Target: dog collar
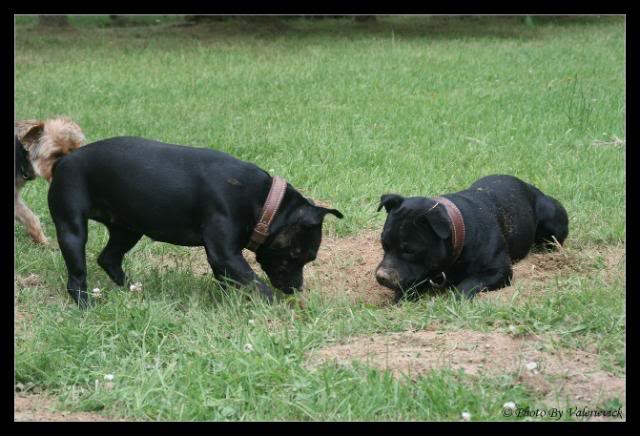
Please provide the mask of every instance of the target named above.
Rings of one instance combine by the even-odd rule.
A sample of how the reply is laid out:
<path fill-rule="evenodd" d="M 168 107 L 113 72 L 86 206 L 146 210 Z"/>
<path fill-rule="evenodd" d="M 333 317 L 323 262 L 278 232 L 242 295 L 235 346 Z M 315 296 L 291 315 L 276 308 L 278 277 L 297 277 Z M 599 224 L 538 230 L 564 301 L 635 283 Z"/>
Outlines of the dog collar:
<path fill-rule="evenodd" d="M 269 235 L 269 228 L 277 213 L 283 198 L 286 191 L 287 184 L 286 180 L 279 176 L 273 176 L 271 187 L 266 200 L 263 206 L 260 218 L 254 228 L 249 242 L 247 246 L 248 249 L 254 252 L 262 245 Z"/>
<path fill-rule="evenodd" d="M 454 262 L 457 260 L 461 253 L 463 248 L 465 237 L 465 227 L 463 218 L 461 213 L 457 206 L 447 198 L 441 197 L 437 197 L 433 199 L 444 206 L 450 219 L 450 224 L 452 235 L 452 241 L 454 258 Z"/>

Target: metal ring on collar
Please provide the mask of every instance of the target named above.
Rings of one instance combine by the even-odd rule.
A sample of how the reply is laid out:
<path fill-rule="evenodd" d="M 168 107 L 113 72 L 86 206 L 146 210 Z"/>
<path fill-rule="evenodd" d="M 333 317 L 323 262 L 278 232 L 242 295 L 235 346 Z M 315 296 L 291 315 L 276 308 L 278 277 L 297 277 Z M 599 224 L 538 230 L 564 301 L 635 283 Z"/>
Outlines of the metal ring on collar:
<path fill-rule="evenodd" d="M 429 283 L 433 286 L 437 288 L 441 288 L 445 286 L 446 282 L 446 276 L 444 272 L 439 273 L 441 274 L 443 279 L 442 280 L 440 283 L 436 283 L 431 279 L 429 279 Z"/>

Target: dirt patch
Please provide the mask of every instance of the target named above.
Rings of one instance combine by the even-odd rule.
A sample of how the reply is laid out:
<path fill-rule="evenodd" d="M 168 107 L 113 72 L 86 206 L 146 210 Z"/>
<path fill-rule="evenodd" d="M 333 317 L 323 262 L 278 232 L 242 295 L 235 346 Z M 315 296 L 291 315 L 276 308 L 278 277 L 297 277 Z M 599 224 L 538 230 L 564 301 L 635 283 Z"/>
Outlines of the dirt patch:
<path fill-rule="evenodd" d="M 15 283 L 16 289 L 29 288 L 41 288 L 45 287 L 45 283 L 43 281 L 40 276 L 34 273 L 31 273 L 25 276 L 23 275 L 16 274 L 15 279 Z"/>
<path fill-rule="evenodd" d="M 561 273 L 585 273 L 599 269 L 609 271 L 623 264 L 625 255 L 624 246 L 601 246 L 600 247 L 580 250 L 561 248 L 556 251 L 544 253 L 531 253 L 523 260 L 513 265 L 514 277 L 514 284 L 519 281 L 534 280 L 544 280 Z"/>
<path fill-rule="evenodd" d="M 375 305 L 383 305 L 392 303 L 394 292 L 376 283 L 374 272 L 383 255 L 379 240 L 379 234 L 375 232 L 366 232 L 358 235 L 344 238 L 324 238 L 316 259 L 304 268 L 305 288 L 331 295 L 340 296 L 346 295 L 351 301 L 359 301 Z M 203 247 L 185 248 L 179 252 L 165 253 L 161 255 L 148 255 L 147 264 L 152 265 L 157 268 L 166 270 L 187 267 L 196 274 L 200 275 L 213 274 L 207 260 Z M 248 250 L 243 250 L 243 255 L 255 272 L 261 273 L 260 265 L 255 261 L 255 254 Z"/>
<path fill-rule="evenodd" d="M 545 402 L 551 405 L 565 406 L 566 402 L 574 406 L 583 404 L 592 407 L 609 398 L 625 396 L 625 380 L 605 371 L 599 370 L 598 356 L 584 351 L 569 351 L 554 349 L 546 342 L 535 338 L 517 337 L 500 333 L 483 333 L 469 330 L 449 331 L 426 331 L 395 333 L 354 338 L 347 343 L 319 349 L 308 355 L 308 366 L 312 369 L 326 362 L 347 365 L 356 360 L 378 368 L 390 370 L 396 376 L 403 374 L 415 376 L 437 369 L 463 370 L 467 374 L 474 376 L 481 374 L 492 375 L 515 374 L 518 383 L 522 383 L 543 397 Z"/>
<path fill-rule="evenodd" d="M 392 303 L 394 292 L 376 283 L 374 272 L 382 257 L 383 253 L 379 241 L 379 235 L 372 232 L 345 238 L 327 238 L 323 240 L 316 260 L 305 266 L 304 272 L 305 288 L 331 295 L 338 296 L 346 295 L 351 301 L 359 301 L 375 305 L 383 305 Z M 159 255 L 149 255 L 147 263 L 157 268 L 167 270 L 188 267 L 194 274 L 203 275 L 212 274 L 211 268 L 207 260 L 205 250 L 201 247 L 186 248 L 184 252 L 175 252 Z M 255 254 L 248 250 L 243 250 L 243 255 L 251 267 L 258 273 L 262 271 L 259 264 L 255 260 Z"/>
<path fill-rule="evenodd" d="M 379 239 L 379 231 L 367 231 L 354 236 L 343 238 L 324 238 L 316 259 L 305 267 L 305 287 L 332 296 L 346 296 L 352 301 L 381 306 L 393 303 L 394 292 L 378 284 L 375 278 L 375 270 L 382 259 L 383 252 Z M 600 246 L 581 250 L 574 249 L 569 247 L 546 253 L 532 253 L 524 259 L 513 265 L 514 274 L 511 286 L 496 291 L 479 293 L 477 298 L 491 298 L 505 302 L 510 301 L 516 291 L 522 296 L 530 296 L 544 291 L 545 285 L 556 277 L 576 273 L 585 274 L 600 273 L 607 282 L 621 276 L 623 272 L 625 253 L 624 246 Z M 185 249 L 187 253 L 181 252 L 170 253 L 159 256 L 149 255 L 148 263 L 159 268 L 168 269 L 187 266 L 196 274 L 204 275 L 212 273 L 203 247 Z M 256 272 L 262 271 L 252 252 L 243 250 L 244 257 Z"/>
<path fill-rule="evenodd" d="M 609 283 L 623 276 L 624 271 L 625 253 L 625 246 L 599 246 L 580 250 L 569 248 L 562 248 L 556 251 L 545 253 L 531 253 L 524 259 L 513 265 L 513 278 L 510 286 L 495 291 L 479 293 L 477 298 L 487 298 L 503 302 L 511 301 L 517 291 L 520 296 L 529 297 L 543 293 L 549 290 L 548 284 L 556 278 L 572 274 L 593 275 L 600 275 L 605 282 Z M 518 301 L 526 301 L 526 298 L 522 298 Z"/>
<path fill-rule="evenodd" d="M 393 291 L 378 284 L 375 278 L 375 271 L 383 256 L 379 232 L 372 231 L 345 238 L 323 240 L 316 260 L 305 267 L 305 283 L 308 288 L 335 295 L 345 295 L 352 301 L 357 301 L 375 305 L 381 305 L 390 304 L 393 300 L 394 295 Z"/>
<path fill-rule="evenodd" d="M 73 422 L 88 421 L 92 422 L 101 421 L 117 421 L 116 419 L 110 418 L 96 413 L 88 412 L 76 412 L 56 411 L 53 405 L 55 401 L 41 394 L 16 394 L 14 404 L 14 421 L 47 422 Z"/>

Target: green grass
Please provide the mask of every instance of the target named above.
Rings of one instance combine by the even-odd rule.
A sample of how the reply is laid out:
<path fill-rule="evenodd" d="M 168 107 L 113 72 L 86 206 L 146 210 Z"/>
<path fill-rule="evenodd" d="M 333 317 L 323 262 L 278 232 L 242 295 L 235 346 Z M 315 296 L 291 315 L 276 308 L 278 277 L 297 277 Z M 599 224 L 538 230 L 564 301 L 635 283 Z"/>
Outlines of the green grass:
<path fill-rule="evenodd" d="M 487 173 L 508 173 L 523 178 L 563 202 L 570 216 L 569 246 L 574 250 L 599 245 L 617 245 L 625 242 L 624 20 L 615 17 L 559 20 L 537 17 L 529 24 L 522 18 L 461 19 L 457 18 L 393 17 L 362 24 L 349 20 L 287 20 L 255 24 L 231 20 L 191 27 L 176 26 L 179 17 L 137 17 L 125 27 L 106 27 L 108 17 L 72 17 L 72 30 L 42 31 L 31 17 L 16 17 L 16 119 L 69 115 L 81 125 L 89 141 L 120 135 L 136 135 L 177 143 L 224 150 L 284 177 L 312 197 L 329 202 L 345 214 L 345 220 L 326 219 L 325 234 L 339 237 L 381 227 L 385 215 L 375 211 L 381 193 L 428 196 L 460 190 Z M 85 313 L 74 308 L 65 292 L 66 270 L 55 241 L 47 248 L 32 245 L 19 225 L 16 229 L 16 275 L 38 274 L 40 286 L 17 289 L 17 309 L 29 316 L 16 336 L 16 381 L 41 387 L 59 396 L 66 409 L 93 410 L 130 419 L 171 420 L 457 420 L 465 409 L 479 420 L 502 420 L 501 407 L 507 400 L 534 407 L 543 400 L 514 381 L 514 375 L 472 377 L 442 370 L 414 379 L 394 379 L 389 373 L 361 366 L 305 369 L 305 352 L 353 336 L 421 328 L 436 322 L 441 328 L 504 331 L 512 324 L 522 333 L 552 336 L 554 348 L 596 349 L 604 369 L 623 375 L 625 366 L 624 278 L 605 280 L 596 274 L 574 274 L 556 281 L 537 298 L 518 305 L 485 301 L 457 302 L 447 296 L 382 309 L 323 297 L 321 290 L 311 293 L 306 309 L 292 309 L 283 301 L 270 307 L 242 292 L 223 295 L 213 278 L 194 274 L 187 263 L 169 271 L 155 267 L 149 259 L 167 253 L 186 254 L 186 249 L 142 240 L 127 257 L 124 268 L 145 285 L 143 297 L 115 287 L 94 261 L 108 238 L 105 229 L 93 223 L 87 247 L 90 288 L 112 289 L 105 302 Z M 22 190 L 24 199 L 40 217 L 50 239 L 56 239 L 46 203 L 47 183 L 39 179 Z M 104 374 L 115 374 L 113 389 L 104 389 Z"/>

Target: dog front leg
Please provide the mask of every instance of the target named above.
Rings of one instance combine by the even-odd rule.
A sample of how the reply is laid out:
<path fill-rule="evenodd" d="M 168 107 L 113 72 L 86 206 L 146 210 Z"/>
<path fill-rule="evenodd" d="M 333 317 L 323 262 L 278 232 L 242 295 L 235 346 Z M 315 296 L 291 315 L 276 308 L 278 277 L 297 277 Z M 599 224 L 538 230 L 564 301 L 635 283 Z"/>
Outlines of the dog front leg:
<path fill-rule="evenodd" d="M 17 197 L 15 199 L 15 211 L 16 217 L 25 227 L 32 240 L 38 243 L 46 245 L 48 241 L 42 229 L 41 224 L 38 218 L 26 205 L 21 198 Z"/>
<path fill-rule="evenodd" d="M 114 282 L 119 286 L 123 286 L 127 279 L 122 267 L 122 262 L 125 254 L 142 238 L 143 234 L 118 226 L 112 225 L 108 225 L 109 237 L 107 244 L 98 257 L 97 262 L 105 271 Z"/>
<path fill-rule="evenodd" d="M 255 285 L 262 294 L 270 304 L 273 300 L 273 292 L 269 286 L 259 279 L 244 258 L 241 253 L 229 253 L 221 247 L 208 243 L 205 247 L 208 261 L 214 273 L 214 276 L 225 285 L 229 280 L 242 286 L 247 285 Z"/>
<path fill-rule="evenodd" d="M 469 299 L 471 299 L 479 292 L 483 290 L 492 290 L 504 287 L 508 284 L 511 278 L 511 269 L 505 271 L 501 271 L 479 275 L 478 275 L 465 279 L 455 287 L 458 292 L 457 296 L 462 295 Z"/>

